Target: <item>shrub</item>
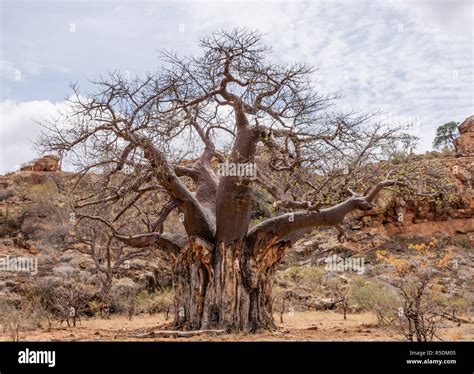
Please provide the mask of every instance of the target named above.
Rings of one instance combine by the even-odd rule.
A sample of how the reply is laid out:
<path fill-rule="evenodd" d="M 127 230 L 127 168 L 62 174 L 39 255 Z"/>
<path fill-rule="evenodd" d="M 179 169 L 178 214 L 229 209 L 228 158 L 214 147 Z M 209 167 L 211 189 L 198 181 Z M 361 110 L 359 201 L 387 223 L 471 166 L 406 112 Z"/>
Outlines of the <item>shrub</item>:
<path fill-rule="evenodd" d="M 54 274 L 61 277 L 66 278 L 70 278 L 77 273 L 77 269 L 76 269 L 69 264 L 67 263 L 61 263 L 52 269 Z"/>
<path fill-rule="evenodd" d="M 439 307 L 446 311 L 446 316 L 456 321 L 457 315 L 461 314 L 468 313 L 471 305 L 470 301 L 468 296 L 461 294 L 449 295 L 440 293 L 434 296 L 436 296 L 434 300 Z"/>
<path fill-rule="evenodd" d="M 440 292 L 437 288 L 435 280 L 449 272 L 453 259 L 452 253 L 446 250 L 439 249 L 439 244 L 437 240 L 433 240 L 428 243 L 415 243 L 408 245 L 408 250 L 415 252 L 407 259 L 388 254 L 384 251 L 377 251 L 378 260 L 384 263 L 388 266 L 385 276 L 387 282 L 397 294 L 400 302 L 396 312 L 392 309 L 381 316 L 388 325 L 401 334 L 409 341 L 430 341 L 438 337 L 437 332 L 441 328 L 443 320 L 447 318 L 447 309 L 440 301 Z"/>
<path fill-rule="evenodd" d="M 128 317 L 130 321 L 135 313 L 137 301 L 138 290 L 138 286 L 132 279 L 128 278 L 120 278 L 117 282 L 113 284 L 111 290 L 112 300 L 112 304 L 115 310 L 119 312 L 126 312 Z"/>
<path fill-rule="evenodd" d="M 15 196 L 16 193 L 14 189 L 10 187 L 0 191 L 0 201 L 4 201 L 13 196 Z"/>
<path fill-rule="evenodd" d="M 154 295 L 150 299 L 149 297 L 145 306 L 146 311 L 150 314 L 163 313 L 165 314 L 165 319 L 168 319 L 169 314 L 171 311 L 173 304 L 173 292 L 169 289 Z M 143 293 L 145 292 L 141 292 L 140 295 Z M 149 295 L 146 292 L 144 293 Z"/>
<path fill-rule="evenodd" d="M 311 289 L 318 288 L 321 284 L 324 273 L 324 269 L 320 267 L 312 266 L 292 266 L 282 272 L 277 273 L 276 279 L 276 283 L 281 286 L 294 284 Z"/>
<path fill-rule="evenodd" d="M 103 307 L 102 303 L 97 300 L 93 300 L 88 304 L 89 310 L 90 310 L 92 315 L 95 316 L 100 315 L 102 312 Z"/>
<path fill-rule="evenodd" d="M 27 195 L 29 199 L 36 203 L 47 203 L 53 200 L 58 197 L 57 194 L 57 189 L 53 182 L 49 181 L 41 181 L 37 184 L 33 184 L 27 191 Z"/>
<path fill-rule="evenodd" d="M 5 210 L 0 212 L 0 235 L 6 237 L 10 236 L 14 236 L 20 230 L 21 226 L 21 218 L 12 213 L 7 206 Z"/>
<path fill-rule="evenodd" d="M 364 310 L 373 312 L 376 316 L 377 320 L 380 325 L 383 325 L 389 322 L 390 318 L 394 317 L 398 307 L 400 304 L 400 300 L 394 291 L 386 286 L 372 282 L 369 282 L 362 279 L 355 280 L 350 293 L 350 298 L 353 303 L 357 304 Z"/>
<path fill-rule="evenodd" d="M 36 300 L 36 304 L 49 314 L 51 318 L 56 320 L 60 323 L 66 321 L 67 325 L 75 327 L 78 320 L 90 310 L 89 305 L 94 298 L 95 293 L 93 289 L 81 283 L 71 280 L 65 281 L 63 277 L 45 277 L 41 279 L 36 283 L 29 286 L 25 293 L 30 300 Z"/>
<path fill-rule="evenodd" d="M 43 328 L 47 327 L 48 331 L 51 329 L 51 315 L 41 304 L 38 299 L 31 294 L 27 294 L 17 302 L 13 300 L 0 300 L 0 325 L 5 333 L 6 331 L 12 341 L 20 341 L 22 333 L 33 330 L 37 328 Z"/>
<path fill-rule="evenodd" d="M 7 332 L 11 340 L 16 342 L 20 340 L 20 331 L 22 327 L 24 315 L 20 312 L 22 311 L 18 309 L 10 303 L 4 301 L 0 301 L 0 324 L 4 332 Z"/>
<path fill-rule="evenodd" d="M 61 324 L 65 320 L 69 328 L 70 326 L 75 327 L 77 322 L 83 314 L 84 315 L 89 309 L 89 304 L 94 298 L 94 294 L 93 290 L 79 283 L 73 282 L 67 282 L 54 290 L 52 300 L 53 310 L 56 317 Z"/>

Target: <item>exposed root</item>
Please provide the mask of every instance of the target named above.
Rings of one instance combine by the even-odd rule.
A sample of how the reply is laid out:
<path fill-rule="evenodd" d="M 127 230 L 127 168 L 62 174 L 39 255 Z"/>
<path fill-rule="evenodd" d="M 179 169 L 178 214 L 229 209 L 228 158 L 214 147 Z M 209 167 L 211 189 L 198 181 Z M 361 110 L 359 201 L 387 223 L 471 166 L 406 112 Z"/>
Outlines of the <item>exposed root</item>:
<path fill-rule="evenodd" d="M 225 330 L 198 330 L 190 331 L 168 330 L 155 330 L 157 331 L 152 331 L 144 333 L 137 334 L 130 337 L 139 338 L 145 338 L 168 337 L 173 338 L 182 337 L 186 337 L 184 338 L 202 335 L 210 335 L 214 336 L 217 335 L 221 335 L 225 333 Z"/>
<path fill-rule="evenodd" d="M 340 243 L 344 243 L 345 239 L 345 232 L 341 224 L 338 224 L 335 226 L 338 232 L 338 234 L 337 238 Z"/>

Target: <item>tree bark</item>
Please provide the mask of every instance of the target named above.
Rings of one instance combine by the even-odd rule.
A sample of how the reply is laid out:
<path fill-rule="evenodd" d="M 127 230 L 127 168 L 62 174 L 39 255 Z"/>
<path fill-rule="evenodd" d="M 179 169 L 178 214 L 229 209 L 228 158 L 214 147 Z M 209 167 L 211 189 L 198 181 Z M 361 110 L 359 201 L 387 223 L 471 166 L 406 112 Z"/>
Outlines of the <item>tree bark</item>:
<path fill-rule="evenodd" d="M 283 255 L 287 247 L 281 243 L 275 244 L 270 236 L 259 242 L 256 251 L 237 242 L 225 245 L 222 243 L 216 247 L 200 238 L 192 238 L 189 244 L 183 249 L 174 266 L 175 316 L 173 323 L 175 328 L 186 330 L 205 329 L 223 329 L 229 332 L 242 331 L 252 332 L 263 329 L 270 329 L 275 327 L 272 307 L 272 286 L 276 265 Z"/>

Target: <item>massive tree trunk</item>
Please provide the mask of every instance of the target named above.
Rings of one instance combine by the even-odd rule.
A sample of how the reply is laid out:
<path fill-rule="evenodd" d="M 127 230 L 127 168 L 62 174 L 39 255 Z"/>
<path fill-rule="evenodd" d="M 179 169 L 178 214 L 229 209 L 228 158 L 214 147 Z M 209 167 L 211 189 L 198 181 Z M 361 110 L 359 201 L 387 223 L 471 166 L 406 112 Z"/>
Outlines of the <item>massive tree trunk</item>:
<path fill-rule="evenodd" d="M 215 197 L 216 201 L 216 234 L 212 244 L 200 237 L 192 235 L 188 244 L 181 252 L 174 267 L 175 307 L 176 313 L 174 323 L 176 328 L 193 329 L 224 329 L 228 331 L 253 331 L 264 328 L 274 327 L 272 312 L 272 284 L 276 265 L 284 252 L 286 246 L 275 246 L 271 235 L 265 235 L 265 240 L 248 242 L 245 240 L 249 225 L 252 206 L 252 191 L 250 187 L 250 181 L 236 176 L 221 176 Z M 238 107 L 235 112 L 237 129 L 237 135 L 229 161 L 235 163 L 246 163 L 253 162 L 260 129 L 249 126 L 242 108 Z M 271 254 L 276 249 L 278 254 Z"/>
<path fill-rule="evenodd" d="M 276 266 L 287 247 L 284 242 L 276 244 L 267 236 L 266 240 L 260 241 L 257 247 L 251 248 L 247 245 L 237 242 L 227 245 L 222 244 L 215 246 L 199 238 L 192 238 L 189 244 L 183 249 L 174 266 L 175 316 L 174 324 L 176 328 L 189 329 L 224 329 L 228 331 L 254 331 L 262 329 L 275 327 L 272 312 L 272 284 Z"/>

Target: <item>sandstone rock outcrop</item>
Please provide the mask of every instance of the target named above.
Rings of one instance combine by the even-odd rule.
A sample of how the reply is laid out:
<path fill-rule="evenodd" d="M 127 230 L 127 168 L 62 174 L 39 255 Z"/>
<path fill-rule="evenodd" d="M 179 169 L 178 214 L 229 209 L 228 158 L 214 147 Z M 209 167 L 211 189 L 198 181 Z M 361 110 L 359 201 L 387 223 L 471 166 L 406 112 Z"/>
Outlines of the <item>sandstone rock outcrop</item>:
<path fill-rule="evenodd" d="M 441 233 L 446 234 L 453 238 L 457 233 L 463 233 L 474 239 L 474 157 L 446 157 L 439 160 L 446 172 L 447 183 L 454 188 L 452 201 L 448 204 L 441 206 L 430 199 L 405 201 L 403 198 L 388 191 L 382 194 L 385 204 L 380 204 L 379 208 L 357 214 L 349 221 L 352 232 L 349 232 L 347 236 L 350 241 L 357 242 L 361 236 L 358 230 L 376 235 L 384 235 L 390 237 L 402 234 L 407 235 L 419 235 L 427 237 L 435 236 Z"/>
<path fill-rule="evenodd" d="M 52 155 L 47 155 L 33 161 L 33 162 L 25 166 L 20 169 L 22 171 L 43 171 L 52 172 L 59 171 L 60 169 L 59 157 Z"/>
<path fill-rule="evenodd" d="M 457 147 L 457 152 L 459 156 L 470 156 L 474 155 L 474 116 L 470 116 L 463 122 L 459 125 L 458 129 L 460 133 L 459 139 L 458 137 L 455 142 Z"/>

